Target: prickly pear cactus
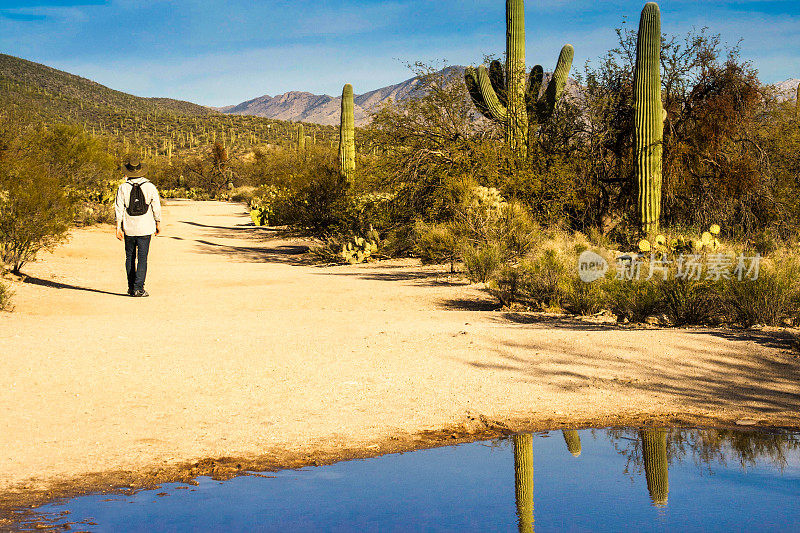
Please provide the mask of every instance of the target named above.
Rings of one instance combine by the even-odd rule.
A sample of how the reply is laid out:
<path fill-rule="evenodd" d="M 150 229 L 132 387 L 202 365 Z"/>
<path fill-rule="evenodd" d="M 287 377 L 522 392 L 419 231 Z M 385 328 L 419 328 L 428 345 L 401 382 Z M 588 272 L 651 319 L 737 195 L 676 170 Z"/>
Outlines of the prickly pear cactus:
<path fill-rule="evenodd" d="M 256 226 L 266 226 L 269 222 L 269 209 L 265 206 L 257 205 L 253 204 L 255 205 L 251 205 L 250 215 L 251 219 Z"/>
<path fill-rule="evenodd" d="M 661 93 L 660 61 L 661 45 L 661 27 L 659 6 L 653 2 L 649 2 L 644 6 L 641 15 L 637 43 L 634 79 L 634 106 L 635 146 L 637 161 L 638 204 L 639 216 L 642 229 L 646 234 L 655 234 L 658 230 L 661 206 L 663 125 L 666 114 L 662 104 Z"/>
<path fill-rule="evenodd" d="M 378 253 L 379 249 L 377 232 L 370 232 L 367 239 L 360 237 L 356 237 L 353 241 L 347 242 L 343 245 L 340 254 L 341 259 L 345 262 L 352 264 L 362 263 L 371 259 L 374 255 Z"/>
<path fill-rule="evenodd" d="M 348 182 L 352 182 L 356 166 L 355 161 L 354 115 L 353 88 L 351 84 L 346 84 L 343 89 L 341 105 L 341 115 L 339 152 L 340 164 L 340 171 L 342 175 Z"/>

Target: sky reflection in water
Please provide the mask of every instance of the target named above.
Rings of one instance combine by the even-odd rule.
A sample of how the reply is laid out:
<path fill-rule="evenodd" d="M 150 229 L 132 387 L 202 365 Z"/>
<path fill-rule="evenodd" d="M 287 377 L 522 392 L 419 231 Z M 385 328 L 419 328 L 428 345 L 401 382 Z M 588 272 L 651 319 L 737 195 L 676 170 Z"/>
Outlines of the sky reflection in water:
<path fill-rule="evenodd" d="M 679 530 L 732 531 L 790 530 L 800 527 L 800 434 L 706 430 L 644 429 L 560 431 L 514 436 L 504 440 L 463 445 L 275 473 L 264 477 L 242 477 L 221 483 L 200 477 L 198 486 L 166 483 L 162 488 L 127 496 L 93 495 L 39 509 L 52 517 L 66 510 L 71 512 L 55 523 L 71 522 L 73 529 L 95 531 L 423 531 Z"/>

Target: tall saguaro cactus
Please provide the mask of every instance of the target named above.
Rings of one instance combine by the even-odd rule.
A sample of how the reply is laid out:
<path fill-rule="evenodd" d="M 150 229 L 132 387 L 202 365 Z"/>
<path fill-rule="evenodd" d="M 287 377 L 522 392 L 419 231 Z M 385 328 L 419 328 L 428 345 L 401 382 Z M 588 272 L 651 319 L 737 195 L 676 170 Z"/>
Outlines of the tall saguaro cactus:
<path fill-rule="evenodd" d="M 562 96 L 574 55 L 574 48 L 568 44 L 562 48 L 554 73 L 543 96 L 539 98 L 543 76 L 543 69 L 539 64 L 533 68 L 529 79 L 526 79 L 524 0 L 506 0 L 506 16 L 507 30 L 505 71 L 499 61 L 491 61 L 488 71 L 482 64 L 477 70 L 469 67 L 464 75 L 467 88 L 477 109 L 486 117 L 505 126 L 505 139 L 510 150 L 519 156 L 526 156 L 530 133 L 551 115 L 556 103 Z"/>
<path fill-rule="evenodd" d="M 796 88 L 795 114 L 796 118 L 796 119 L 800 120 L 800 82 Z"/>
<path fill-rule="evenodd" d="M 640 432 L 644 462 L 645 475 L 649 493 L 654 504 L 658 506 L 667 505 L 669 488 L 666 433 L 666 429 L 645 429 Z"/>
<path fill-rule="evenodd" d="M 305 150 L 306 144 L 305 146 L 306 137 L 304 131 L 304 127 L 301 122 L 298 126 L 297 136 L 298 136 L 297 146 L 298 152 L 303 153 Z"/>
<path fill-rule="evenodd" d="M 533 517 L 534 505 L 533 490 L 534 486 L 533 473 L 533 443 L 531 434 L 513 435 L 513 443 L 515 478 L 515 494 L 519 533 L 533 532 L 534 516 Z"/>
<path fill-rule="evenodd" d="M 658 232 L 661 206 L 663 124 L 666 116 L 661 97 L 660 55 L 661 51 L 661 26 L 659 6 L 653 2 L 648 2 L 642 10 L 638 34 L 634 77 L 635 111 L 634 123 L 635 131 L 635 146 L 637 161 L 638 202 L 640 223 L 643 231 L 649 235 Z"/>
<path fill-rule="evenodd" d="M 344 86 L 342 95 L 341 108 L 340 140 L 339 145 L 340 170 L 342 175 L 348 182 L 352 181 L 355 169 L 355 150 L 354 127 L 354 113 L 353 90 L 352 85 L 348 83 Z"/>

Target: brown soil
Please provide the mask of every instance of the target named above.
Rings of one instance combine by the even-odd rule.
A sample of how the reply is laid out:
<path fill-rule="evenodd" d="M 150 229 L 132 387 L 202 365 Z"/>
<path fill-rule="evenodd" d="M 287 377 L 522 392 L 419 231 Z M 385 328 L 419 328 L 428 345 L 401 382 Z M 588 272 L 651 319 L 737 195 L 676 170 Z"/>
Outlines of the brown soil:
<path fill-rule="evenodd" d="M 296 467 L 503 435 L 517 430 L 643 424 L 800 426 L 800 361 L 787 336 L 775 331 L 641 328 L 502 311 L 477 287 L 448 276 L 445 269 L 403 261 L 341 267 L 318 267 L 303 261 L 304 241 L 280 238 L 269 230 L 252 227 L 240 205 L 173 201 L 165 207 L 164 233 L 153 242 L 147 287 L 152 297 L 140 300 L 125 296 L 122 247 L 108 226 L 74 231 L 71 242 L 26 268 L 27 280 L 13 282 L 15 312 L 0 314 L 0 529 L 12 509 L 90 491 L 139 488 L 204 474 L 224 478 L 246 471 Z"/>

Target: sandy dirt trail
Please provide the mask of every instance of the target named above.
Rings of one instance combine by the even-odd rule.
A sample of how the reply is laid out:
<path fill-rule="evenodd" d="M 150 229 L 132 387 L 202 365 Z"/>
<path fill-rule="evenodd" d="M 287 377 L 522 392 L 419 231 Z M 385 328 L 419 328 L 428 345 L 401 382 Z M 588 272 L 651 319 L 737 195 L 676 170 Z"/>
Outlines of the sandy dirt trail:
<path fill-rule="evenodd" d="M 443 269 L 396 262 L 340 267 L 320 267 L 299 263 L 302 243 L 277 239 L 267 231 L 253 227 L 239 204 L 170 201 L 165 208 L 164 234 L 152 243 L 147 299 L 124 297 L 123 249 L 108 226 L 74 231 L 70 242 L 25 268 L 31 278 L 14 284 L 16 310 L 0 316 L 0 503 L 109 472 L 149 472 L 207 458 L 316 457 L 347 449 L 378 453 L 391 449 L 386 443 L 431 430 L 474 432 L 486 429 L 617 423 L 621 421 L 734 421 L 749 417 L 762 424 L 800 425 L 799 361 L 779 338 L 759 332 L 635 329 L 573 321 L 540 321 L 529 315 L 486 310 L 490 305 L 478 287 L 449 281 Z"/>

